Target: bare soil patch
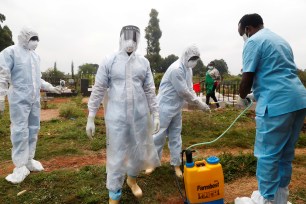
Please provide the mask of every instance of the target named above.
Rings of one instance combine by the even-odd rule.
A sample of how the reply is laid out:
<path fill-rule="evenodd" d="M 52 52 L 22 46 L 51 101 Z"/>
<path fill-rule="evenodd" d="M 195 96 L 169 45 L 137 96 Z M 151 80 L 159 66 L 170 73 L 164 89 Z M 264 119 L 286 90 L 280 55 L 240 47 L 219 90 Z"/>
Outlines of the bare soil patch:
<path fill-rule="evenodd" d="M 41 116 L 41 121 L 49 121 L 53 119 L 59 118 L 59 110 L 57 109 L 41 109 L 40 118 Z M 72 100 L 69 98 L 53 98 L 46 103 L 51 104 L 61 104 L 66 103 Z"/>
<path fill-rule="evenodd" d="M 102 105 L 101 105 L 96 115 L 98 117 L 104 117 L 104 109 Z M 82 103 L 87 104 L 88 104 L 88 102 L 89 98 L 87 97 L 86 97 L 82 99 Z M 86 110 L 88 109 L 84 110 L 87 116 L 88 114 L 88 110 Z"/>
<path fill-rule="evenodd" d="M 66 103 L 71 101 L 71 98 L 54 98 L 48 102 L 55 104 L 62 103 Z"/>
<path fill-rule="evenodd" d="M 59 110 L 57 109 L 42 109 L 40 115 L 40 120 L 43 121 L 49 121 L 53 119 L 55 119 L 59 117 Z"/>
<path fill-rule="evenodd" d="M 45 161 L 41 161 L 45 169 L 45 172 L 51 172 L 55 170 L 64 169 L 73 169 L 77 170 L 83 166 L 94 165 L 105 165 L 106 161 L 106 153 L 104 149 L 98 153 L 88 153 L 87 155 L 77 156 L 56 157 Z M 225 184 L 225 203 L 229 203 L 233 202 L 235 198 L 240 197 L 249 197 L 253 191 L 258 189 L 257 186 L 257 182 L 255 177 L 243 177 L 243 178 L 236 180 L 233 182 Z M 290 191 L 294 191 L 300 186 L 305 186 L 306 184 L 306 167 L 295 167 L 294 165 L 292 180 L 289 187 Z M 0 175 L 6 175 L 12 172 L 14 167 L 11 161 L 6 161 L 1 163 L 0 164 Z M 183 199 L 179 196 L 175 196 L 170 198 L 160 203 L 167 204 L 181 204 Z M 224 151 L 218 151 L 211 149 L 207 149 L 203 152 L 206 155 L 218 155 Z M 243 150 L 236 148 L 238 149 L 230 149 L 225 151 L 232 154 L 238 154 L 242 152 L 251 152 L 251 150 Z M 163 154 L 162 163 L 169 162 L 170 158 L 170 154 L 166 152 Z M 306 149 L 296 149 L 296 155 L 306 155 Z M 199 150 L 199 155 L 203 154 Z"/>

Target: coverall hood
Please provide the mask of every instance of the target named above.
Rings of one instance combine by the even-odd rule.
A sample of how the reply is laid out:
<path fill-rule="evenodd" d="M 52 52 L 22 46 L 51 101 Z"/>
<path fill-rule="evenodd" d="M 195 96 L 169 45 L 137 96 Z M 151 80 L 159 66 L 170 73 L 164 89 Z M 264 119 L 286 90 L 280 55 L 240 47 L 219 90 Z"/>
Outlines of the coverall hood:
<path fill-rule="evenodd" d="M 23 47 L 23 48 L 28 49 L 28 45 L 29 41 L 32 37 L 37 36 L 38 38 L 38 33 L 32 29 L 28 28 L 23 28 L 20 32 L 20 34 L 18 36 L 18 44 Z"/>
<path fill-rule="evenodd" d="M 200 58 L 200 52 L 197 46 L 193 45 L 189 46 L 188 46 L 184 51 L 181 58 L 181 61 L 186 68 L 189 66 L 187 66 L 188 62 L 188 61 L 191 57 L 196 56 Z"/>

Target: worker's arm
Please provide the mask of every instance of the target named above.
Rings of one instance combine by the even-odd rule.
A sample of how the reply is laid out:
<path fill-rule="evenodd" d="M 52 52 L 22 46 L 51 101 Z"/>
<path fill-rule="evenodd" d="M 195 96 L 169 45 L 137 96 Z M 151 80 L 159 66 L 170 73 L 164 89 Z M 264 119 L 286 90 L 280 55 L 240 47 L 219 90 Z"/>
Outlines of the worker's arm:
<path fill-rule="evenodd" d="M 250 92 L 253 84 L 253 80 L 255 73 L 253 72 L 245 72 L 242 74 L 242 78 L 239 89 L 239 94 L 242 99 L 244 99 Z"/>

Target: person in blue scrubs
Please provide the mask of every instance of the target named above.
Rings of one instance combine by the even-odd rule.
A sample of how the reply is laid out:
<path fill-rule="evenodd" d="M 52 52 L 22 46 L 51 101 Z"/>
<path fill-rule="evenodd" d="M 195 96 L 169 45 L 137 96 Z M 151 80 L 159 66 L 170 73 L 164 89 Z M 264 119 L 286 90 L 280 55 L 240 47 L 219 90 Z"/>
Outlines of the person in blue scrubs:
<path fill-rule="evenodd" d="M 246 100 L 245 98 L 252 88 L 257 103 L 256 110 L 256 134 L 254 154 L 257 158 L 257 167 L 256 174 L 258 182 L 259 191 L 254 191 L 251 199 L 256 203 L 276 203 L 278 204 L 287 203 L 289 193 L 288 188 L 291 179 L 292 171 L 292 162 L 294 158 L 294 149 L 304 122 L 306 111 L 306 91 L 297 74 L 297 68 L 294 59 L 292 50 L 288 42 L 278 35 L 265 28 L 261 16 L 257 14 L 247 14 L 242 17 L 238 24 L 238 32 L 245 40 L 243 51 L 243 73 L 239 93 L 242 100 Z"/>

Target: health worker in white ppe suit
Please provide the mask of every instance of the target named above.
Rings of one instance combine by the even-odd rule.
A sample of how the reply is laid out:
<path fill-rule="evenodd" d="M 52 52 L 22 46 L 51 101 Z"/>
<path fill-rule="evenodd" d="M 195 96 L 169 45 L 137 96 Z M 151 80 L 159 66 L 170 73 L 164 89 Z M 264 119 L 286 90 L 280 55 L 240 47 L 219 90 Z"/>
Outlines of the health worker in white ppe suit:
<path fill-rule="evenodd" d="M 54 87 L 49 83 L 41 79 L 40 63 L 40 59 L 38 55 L 35 51 L 39 41 L 38 34 L 34 31 L 28 28 L 23 28 L 18 37 L 18 45 L 13 45 L 3 50 L 0 54 L 0 96 L 4 96 L 8 95 L 8 99 L 10 112 L 11 128 L 12 155 L 12 159 L 15 166 L 13 173 L 7 176 L 6 180 L 14 184 L 22 182 L 31 171 L 42 171 L 44 169 L 40 162 L 35 160 L 34 159 L 40 124 L 40 89 L 60 94 L 60 90 Z"/>
<path fill-rule="evenodd" d="M 109 191 L 109 203 L 118 203 L 121 196 L 125 175 L 127 174 L 127 183 L 134 195 L 138 198 L 142 196 L 142 191 L 136 182 L 136 178 L 140 171 L 161 165 L 156 151 L 154 145 L 152 134 L 158 132 L 159 128 L 159 121 L 158 106 L 156 100 L 155 87 L 150 65 L 148 60 L 135 52 L 139 43 L 140 32 L 138 27 L 130 25 L 122 28 L 120 35 L 120 47 L 119 51 L 105 58 L 98 68 L 94 86 L 88 104 L 89 114 L 86 129 L 87 134 L 91 139 L 95 132 L 94 118 L 103 99 L 105 111 L 105 120 L 107 136 L 107 162 L 106 166 L 107 172 L 107 181 L 106 186 Z"/>
<path fill-rule="evenodd" d="M 190 104 L 197 105 L 200 110 L 207 111 L 211 111 L 207 104 L 197 97 L 192 85 L 192 78 L 193 74 L 192 69 L 196 66 L 198 61 L 200 58 L 200 51 L 194 44 L 185 49 L 180 59 L 171 64 L 165 73 L 161 81 L 157 98 L 160 109 L 159 111 L 160 115 L 160 131 L 153 136 L 155 145 L 160 159 L 161 159 L 163 147 L 166 141 L 167 136 L 169 140 L 168 147 L 169 145 L 171 159 L 170 164 L 174 166 L 175 172 L 178 177 L 182 177 L 182 173 L 180 169 L 181 159 L 180 155 L 182 147 L 181 131 L 182 129 L 182 108 L 185 101 L 186 101 Z M 145 173 L 149 174 L 155 169 L 147 169 Z"/>

